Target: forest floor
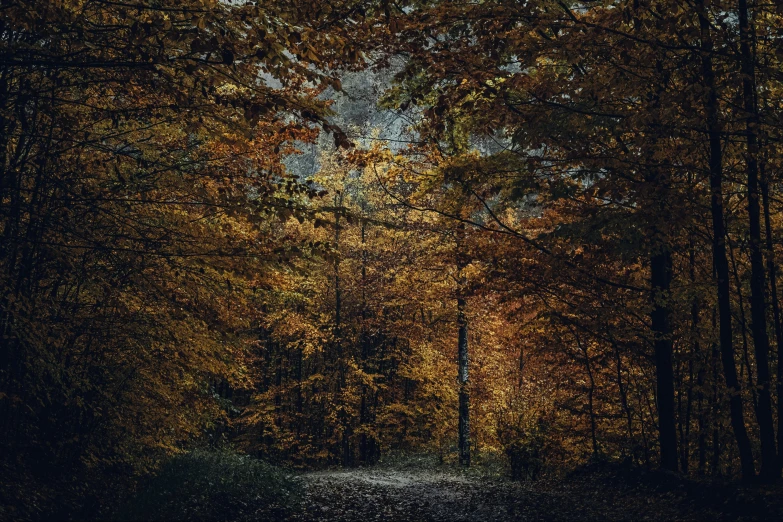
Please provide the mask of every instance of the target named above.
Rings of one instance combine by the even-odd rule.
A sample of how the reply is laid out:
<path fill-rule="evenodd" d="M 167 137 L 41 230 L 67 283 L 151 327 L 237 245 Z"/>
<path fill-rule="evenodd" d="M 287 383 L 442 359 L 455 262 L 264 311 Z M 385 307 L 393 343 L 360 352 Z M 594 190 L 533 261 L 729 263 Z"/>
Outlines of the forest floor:
<path fill-rule="evenodd" d="M 341 522 L 392 521 L 472 522 L 561 520 L 783 520 L 783 503 L 780 487 L 763 488 L 690 481 L 671 475 L 651 472 L 625 471 L 598 466 L 587 467 L 563 477 L 520 483 L 511 482 L 501 476 L 471 471 L 466 472 L 446 466 L 431 468 L 399 468 L 381 467 L 312 472 L 299 475 L 297 479 L 303 487 L 300 509 L 289 518 L 289 522 L 337 521 Z"/>

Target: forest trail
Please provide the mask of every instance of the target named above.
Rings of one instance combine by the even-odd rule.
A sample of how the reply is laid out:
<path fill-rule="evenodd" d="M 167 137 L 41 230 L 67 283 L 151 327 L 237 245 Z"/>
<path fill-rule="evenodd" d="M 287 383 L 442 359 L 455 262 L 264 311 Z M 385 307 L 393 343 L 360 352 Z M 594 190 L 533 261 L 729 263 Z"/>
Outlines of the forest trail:
<path fill-rule="evenodd" d="M 783 507 L 777 487 L 768 490 L 739 487 L 735 484 L 701 484 L 669 474 L 654 471 L 605 469 L 599 465 L 582 469 L 559 479 L 552 478 L 531 482 L 513 482 L 498 475 L 491 475 L 441 466 L 407 468 L 379 467 L 302 473 L 295 478 L 302 486 L 300 510 L 287 518 L 286 522 L 369 522 L 373 521 L 450 522 L 561 521 L 623 521 L 780 520 Z"/>
<path fill-rule="evenodd" d="M 344 522 L 381 520 L 385 521 L 400 520 L 465 522 L 480 521 L 535 520 L 548 519 L 539 494 L 506 480 L 467 475 L 455 471 L 427 470 L 399 470 L 371 468 L 306 473 L 298 477 L 304 487 L 303 510 L 289 520 L 294 521 L 340 521 Z"/>

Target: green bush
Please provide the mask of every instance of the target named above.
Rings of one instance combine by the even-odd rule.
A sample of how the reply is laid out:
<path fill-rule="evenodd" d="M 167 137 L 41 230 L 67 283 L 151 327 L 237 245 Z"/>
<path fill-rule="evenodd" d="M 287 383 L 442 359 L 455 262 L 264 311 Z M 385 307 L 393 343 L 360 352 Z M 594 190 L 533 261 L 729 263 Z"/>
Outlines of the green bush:
<path fill-rule="evenodd" d="M 260 460 L 228 451 L 211 451 L 197 450 L 171 459 L 135 498 L 120 509 L 117 518 L 124 521 L 149 520 L 199 520 L 203 521 L 242 520 L 281 520 L 292 506 L 296 485 L 282 470 Z"/>
<path fill-rule="evenodd" d="M 544 465 L 546 444 L 549 427 L 547 421 L 539 419 L 533 424 L 525 428 L 518 426 L 513 429 L 508 429 L 502 439 L 504 447 L 511 469 L 512 480 L 535 480 L 542 470 Z"/>

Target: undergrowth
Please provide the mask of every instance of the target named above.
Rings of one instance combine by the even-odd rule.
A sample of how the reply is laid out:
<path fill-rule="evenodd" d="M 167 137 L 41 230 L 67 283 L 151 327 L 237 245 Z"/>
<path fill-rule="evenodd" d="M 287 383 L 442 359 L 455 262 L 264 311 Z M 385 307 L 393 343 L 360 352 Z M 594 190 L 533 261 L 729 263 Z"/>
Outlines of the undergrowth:
<path fill-rule="evenodd" d="M 295 505 L 297 486 L 283 470 L 255 458 L 225 450 L 214 451 L 196 450 L 172 458 L 162 468 L 133 499 L 120 508 L 116 518 L 121 521 L 188 520 L 208 521 L 279 520 Z"/>

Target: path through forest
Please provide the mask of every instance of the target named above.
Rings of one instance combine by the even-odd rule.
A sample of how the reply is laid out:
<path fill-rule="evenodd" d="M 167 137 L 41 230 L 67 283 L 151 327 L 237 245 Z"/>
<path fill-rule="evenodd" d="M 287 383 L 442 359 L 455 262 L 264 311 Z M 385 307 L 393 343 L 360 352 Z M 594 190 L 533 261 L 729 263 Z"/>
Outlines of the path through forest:
<path fill-rule="evenodd" d="M 304 487 L 304 510 L 291 520 L 314 521 L 324 520 L 355 521 L 390 520 L 465 521 L 502 521 L 523 514 L 524 508 L 517 500 L 524 491 L 519 485 L 496 479 L 488 479 L 463 475 L 453 471 L 413 470 L 402 470 L 367 468 L 307 473 L 299 477 Z M 519 517 L 526 519 L 540 518 L 535 503 L 530 517 Z"/>
<path fill-rule="evenodd" d="M 398 469 L 381 467 L 311 472 L 296 476 L 302 487 L 301 509 L 288 522 L 338 521 L 343 522 L 394 521 L 467 522 L 585 520 L 778 520 L 783 507 L 778 500 L 780 490 L 748 489 L 734 485 L 700 484 L 669 474 L 636 470 L 625 473 L 591 471 L 575 473 L 557 480 L 516 483 L 495 475 L 464 473 L 457 469 L 441 466 L 433 468 Z"/>

